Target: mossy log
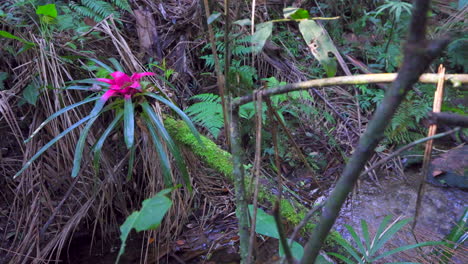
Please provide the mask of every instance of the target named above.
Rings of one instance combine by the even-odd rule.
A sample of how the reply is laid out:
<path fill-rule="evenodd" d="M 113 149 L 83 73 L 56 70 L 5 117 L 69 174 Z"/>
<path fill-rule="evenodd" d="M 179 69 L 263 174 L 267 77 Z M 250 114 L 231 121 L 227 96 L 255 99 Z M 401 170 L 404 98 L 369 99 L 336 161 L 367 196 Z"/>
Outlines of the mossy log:
<path fill-rule="evenodd" d="M 233 174 L 233 166 L 231 154 L 222 149 L 215 143 L 206 137 L 201 136 L 201 138 L 203 145 L 199 144 L 198 140 L 192 133 L 184 121 L 178 121 L 171 118 L 167 117 L 164 122 L 165 127 L 173 139 L 180 145 L 184 146 L 194 154 L 208 167 L 213 169 L 224 176 L 232 183 L 234 179 Z M 300 203 L 286 199 L 282 199 L 280 203 L 281 207 L 281 215 L 288 223 L 294 226 L 300 223 L 307 213 L 308 209 Z M 276 196 L 263 186 L 259 186 L 259 202 L 263 203 L 274 204 L 277 198 Z M 331 232 L 327 240 L 327 245 L 335 245 L 333 237 L 337 236 L 342 237 L 338 232 Z M 305 226 L 303 231 L 308 233 L 316 226 L 310 223 Z M 253 182 L 250 175 L 246 174 L 246 186 L 249 186 L 251 182 Z"/>

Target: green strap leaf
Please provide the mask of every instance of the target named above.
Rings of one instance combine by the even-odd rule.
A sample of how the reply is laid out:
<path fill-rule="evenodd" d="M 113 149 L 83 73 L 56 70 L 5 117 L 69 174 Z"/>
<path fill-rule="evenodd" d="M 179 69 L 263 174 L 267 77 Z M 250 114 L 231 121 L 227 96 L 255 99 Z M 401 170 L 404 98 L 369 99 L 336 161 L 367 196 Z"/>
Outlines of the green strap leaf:
<path fill-rule="evenodd" d="M 130 153 L 128 167 L 127 176 L 126 180 L 129 181 L 131 180 L 133 173 L 134 164 L 136 152 L 136 144 L 130 149 Z"/>
<path fill-rule="evenodd" d="M 351 245 L 345 240 L 341 238 L 336 238 L 335 241 L 343 247 L 357 262 L 358 263 L 363 263 L 362 259 L 361 258 Z"/>
<path fill-rule="evenodd" d="M 143 110 L 148 116 L 150 120 L 156 128 L 159 134 L 164 140 L 166 142 L 169 149 L 174 157 L 176 164 L 182 175 L 185 184 L 191 193 L 192 190 L 190 178 L 183 158 L 178 148 L 172 139 L 164 126 L 164 125 L 148 103 L 147 101 L 142 103 Z"/>
<path fill-rule="evenodd" d="M 110 73 L 116 72 L 115 71 L 115 70 L 106 64 L 96 59 L 91 58 L 89 59 L 99 65 L 105 69 Z"/>
<path fill-rule="evenodd" d="M 80 170 L 81 163 L 83 151 L 86 139 L 90 129 L 99 116 L 99 113 L 102 109 L 106 102 L 106 100 L 101 99 L 96 102 L 96 103 L 89 116 L 90 118 L 89 122 L 86 125 L 81 132 L 75 150 L 73 165 L 71 177 L 74 178 L 77 176 Z"/>
<path fill-rule="evenodd" d="M 331 252 L 327 252 L 328 255 L 333 256 L 343 261 L 348 264 L 355 264 L 355 262 L 354 262 L 342 255 L 337 253 Z"/>
<path fill-rule="evenodd" d="M 382 221 L 372 241 L 371 245 L 369 249 L 370 250 L 369 255 L 372 256 L 377 251 L 376 246 L 376 245 L 381 234 L 384 232 L 385 228 L 390 221 L 392 217 L 391 215 L 387 215 Z"/>
<path fill-rule="evenodd" d="M 367 251 L 371 250 L 370 249 L 371 242 L 367 222 L 362 219 L 361 220 L 361 224 L 363 236 L 366 246 Z M 370 252 L 366 252 L 364 255 L 366 256 L 366 260 L 369 255 L 367 254 Z"/>
<path fill-rule="evenodd" d="M 167 187 L 171 186 L 172 184 L 172 180 L 170 168 L 170 163 L 167 154 L 164 149 L 162 145 L 158 135 L 155 130 L 153 124 L 149 119 L 148 117 L 144 116 L 143 119 L 144 120 L 147 127 L 150 135 L 152 139 L 155 149 L 158 154 L 161 161 L 161 166 L 162 166 L 164 182 Z"/>
<path fill-rule="evenodd" d="M 381 234 L 379 236 L 378 241 L 373 249 L 373 254 L 370 255 L 372 255 L 376 253 L 379 249 L 383 247 L 383 246 L 388 240 L 392 238 L 395 233 L 399 231 L 402 227 L 411 221 L 410 217 L 409 219 L 405 219 L 398 221 L 397 221 L 389 225 L 385 231 Z"/>
<path fill-rule="evenodd" d="M 29 138 L 24 141 L 25 143 L 31 140 L 45 125 L 55 118 L 64 113 L 81 105 L 100 99 L 100 96 L 96 97 L 93 97 L 85 99 L 79 102 L 63 108 L 50 116 L 44 121 L 40 124 L 38 128 L 29 136 Z"/>
<path fill-rule="evenodd" d="M 123 111 L 118 111 L 114 119 L 111 123 L 103 133 L 93 148 L 94 155 L 93 161 L 93 165 L 96 173 L 99 171 L 100 163 L 99 163 L 101 155 L 102 148 L 104 144 L 105 141 L 111 132 L 121 120 L 123 116 Z"/>
<path fill-rule="evenodd" d="M 199 143 L 199 144 L 203 146 L 203 143 L 199 134 L 197 130 L 192 122 L 188 116 L 179 108 L 173 103 L 166 99 L 160 96 L 153 93 L 144 93 L 143 95 L 151 97 L 164 104 L 171 108 L 172 110 L 176 112 L 179 116 L 187 125 L 191 131 L 192 133 L 196 138 Z"/>
<path fill-rule="evenodd" d="M 124 138 L 127 148 L 127 149 L 131 149 L 133 147 L 134 143 L 135 132 L 134 115 L 134 105 L 132 102 L 131 97 L 129 97 L 124 99 Z"/>
<path fill-rule="evenodd" d="M 2 37 L 16 40 L 21 42 L 29 46 L 35 46 L 35 43 L 28 41 L 22 38 L 16 36 L 6 31 L 0 30 L 0 37 Z"/>
<path fill-rule="evenodd" d="M 125 72 L 123 68 L 119 62 L 114 58 L 109 58 L 108 60 L 110 61 L 117 71 L 124 72 Z"/>
<path fill-rule="evenodd" d="M 91 118 L 90 116 L 86 116 L 86 117 L 77 122 L 65 130 L 45 145 L 21 168 L 21 170 L 16 173 L 13 177 L 14 178 L 18 177 L 21 173 L 25 171 L 35 160 L 49 148 L 59 140 L 71 131 L 82 124 L 87 121 Z"/>
<path fill-rule="evenodd" d="M 427 241 L 429 242 L 424 242 L 416 244 L 403 246 L 389 251 L 384 253 L 377 257 L 371 260 L 371 262 L 373 262 L 385 257 L 387 257 L 393 254 L 404 251 L 419 247 L 430 246 L 441 245 L 445 244 L 444 242 L 440 241 Z"/>
<path fill-rule="evenodd" d="M 362 255 L 364 255 L 364 256 L 367 261 L 368 257 L 368 253 L 363 244 L 360 238 L 352 227 L 348 225 L 345 225 L 346 229 L 348 230 L 352 237 L 355 241 Z"/>
<path fill-rule="evenodd" d="M 72 84 L 83 83 L 94 84 L 105 87 L 109 87 L 110 85 L 110 84 L 96 80 L 95 78 L 88 78 L 90 79 L 86 79 L 76 80 L 68 82 L 68 83 Z"/>

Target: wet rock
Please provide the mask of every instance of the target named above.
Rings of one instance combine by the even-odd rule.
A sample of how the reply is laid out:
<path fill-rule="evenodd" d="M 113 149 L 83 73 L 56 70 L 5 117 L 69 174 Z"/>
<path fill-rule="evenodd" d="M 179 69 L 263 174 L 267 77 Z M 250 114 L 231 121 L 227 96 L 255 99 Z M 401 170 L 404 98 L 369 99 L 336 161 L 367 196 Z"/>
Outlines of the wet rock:
<path fill-rule="evenodd" d="M 429 171 L 427 177 L 427 181 L 432 184 L 438 186 L 450 187 L 454 187 L 464 189 L 468 189 L 468 146 L 464 146 L 451 150 L 443 154 L 439 157 L 433 160 L 430 165 Z"/>
<path fill-rule="evenodd" d="M 368 223 L 371 234 L 375 233 L 384 217 L 391 214 L 395 220 L 399 215 L 406 219 L 414 217 L 417 194 L 417 181 L 419 176 L 419 172 L 408 172 L 403 179 L 395 177 L 381 180 L 379 191 L 367 191 L 375 188 L 375 183 L 368 181 L 362 183 L 356 195 L 344 206 L 335 224 L 334 229 L 341 233 L 345 239 L 352 242 L 352 238 L 344 224 L 351 225 L 360 235 L 362 233 L 360 220 L 363 219 Z M 422 201 L 421 210 L 417 221 L 416 234 L 420 241 L 438 241 L 448 235 L 468 205 L 468 192 L 455 188 L 443 188 L 426 183 L 425 192 Z M 389 242 L 384 251 L 388 251 L 397 247 L 416 243 L 410 231 L 410 223 L 404 229 L 399 231 Z M 420 256 L 414 250 L 396 255 L 391 259 L 385 259 L 385 261 L 417 261 Z M 424 252 L 429 253 L 432 248 L 425 248 Z M 452 263 L 464 263 L 455 261 Z"/>

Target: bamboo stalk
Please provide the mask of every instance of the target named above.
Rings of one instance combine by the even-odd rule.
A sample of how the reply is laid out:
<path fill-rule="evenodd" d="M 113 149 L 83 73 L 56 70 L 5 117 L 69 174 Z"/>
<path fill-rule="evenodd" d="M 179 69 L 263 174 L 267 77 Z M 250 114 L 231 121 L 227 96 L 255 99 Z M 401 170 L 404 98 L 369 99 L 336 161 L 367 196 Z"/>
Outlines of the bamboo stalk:
<path fill-rule="evenodd" d="M 433 144 L 433 140 L 426 141 L 426 143 L 423 161 L 423 165 L 421 173 L 418 180 L 418 193 L 416 202 L 415 209 L 414 219 L 412 225 L 412 229 L 414 229 L 417 223 L 418 216 L 419 216 L 422 199 L 424 192 L 425 178 L 428 173 L 429 169 L 429 165 L 431 158 Z M 439 76 L 437 86 L 434 97 L 433 108 L 433 113 L 440 113 L 443 99 L 444 85 L 445 68 L 443 65 L 439 65 L 438 72 Z M 437 124 L 430 124 L 428 132 L 428 137 L 431 137 L 435 135 L 437 130 Z"/>
<path fill-rule="evenodd" d="M 335 77 L 322 79 L 312 80 L 279 86 L 262 91 L 262 97 L 268 97 L 274 95 L 287 93 L 293 91 L 302 90 L 340 85 L 357 85 L 362 84 L 385 83 L 390 83 L 395 81 L 398 73 L 382 73 L 380 74 L 367 74 Z M 468 83 L 468 74 L 446 74 L 443 81 L 449 81 L 456 87 Z M 439 78 L 439 74 L 433 74 L 427 73 L 421 75 L 418 80 L 420 83 L 437 83 Z M 253 95 L 247 95 L 233 100 L 232 105 L 235 106 L 239 106 L 253 101 Z"/>

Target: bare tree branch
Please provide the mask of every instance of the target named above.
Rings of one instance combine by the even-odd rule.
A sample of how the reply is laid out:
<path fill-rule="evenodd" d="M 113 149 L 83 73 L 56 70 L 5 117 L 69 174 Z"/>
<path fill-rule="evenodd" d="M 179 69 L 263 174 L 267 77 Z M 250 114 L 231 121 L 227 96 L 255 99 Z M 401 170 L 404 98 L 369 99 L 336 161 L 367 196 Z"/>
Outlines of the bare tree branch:
<path fill-rule="evenodd" d="M 430 121 L 436 124 L 444 124 L 446 125 L 453 126 L 468 127 L 468 117 L 466 116 L 461 115 L 452 113 L 442 112 L 438 113 L 430 112 L 429 115 Z"/>
<path fill-rule="evenodd" d="M 439 40 L 428 42 L 425 38 L 427 14 L 429 7 L 429 0 L 415 0 L 413 3 L 413 12 L 409 32 L 408 41 L 405 47 L 403 63 L 397 77 L 388 90 L 382 102 L 376 110 L 373 118 L 369 123 L 367 128 L 360 140 L 357 148 L 345 168 L 340 178 L 325 205 L 320 221 L 314 230 L 310 239 L 306 245 L 301 263 L 313 263 L 318 255 L 324 241 L 339 214 L 340 210 L 348 195 L 352 189 L 367 161 L 374 154 L 374 150 L 384 135 L 385 129 L 390 122 L 398 107 L 404 99 L 406 94 L 419 79 L 421 74 L 426 70 L 430 63 L 443 49 L 448 44 L 449 40 Z"/>

